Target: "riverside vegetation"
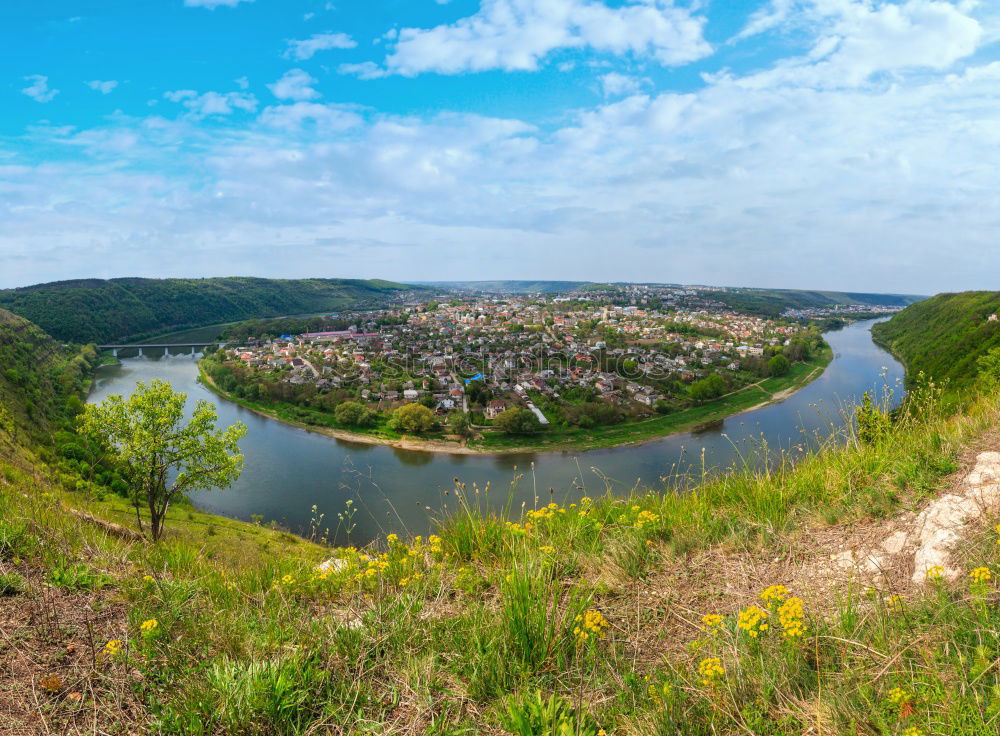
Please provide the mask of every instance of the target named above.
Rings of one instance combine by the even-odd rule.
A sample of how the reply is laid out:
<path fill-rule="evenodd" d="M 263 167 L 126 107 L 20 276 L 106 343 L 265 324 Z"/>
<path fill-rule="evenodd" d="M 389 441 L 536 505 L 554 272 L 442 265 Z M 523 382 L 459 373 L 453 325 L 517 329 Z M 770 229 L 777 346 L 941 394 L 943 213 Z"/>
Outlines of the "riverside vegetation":
<path fill-rule="evenodd" d="M 125 527 L 131 515 L 125 499 L 85 477 L 80 461 L 66 462 L 49 441 L 33 440 L 9 423 L 0 433 L 0 596 L 0 695 L 16 731 L 209 734 L 513 733 L 519 736 L 629 734 L 884 734 L 911 736 L 994 733 L 1000 718 L 1000 610 L 995 578 L 1000 571 L 1000 519 L 988 515 L 975 522 L 952 558 L 963 574 L 951 581 L 932 568 L 916 587 L 889 573 L 873 583 L 818 589 L 803 562 L 824 560 L 818 541 L 920 507 L 965 463 L 965 450 L 998 427 L 1000 407 L 994 363 L 984 360 L 961 394 L 918 380 L 900 410 L 889 412 L 884 396 L 863 405 L 857 426 L 809 453 L 778 454 L 766 470 L 737 469 L 684 493 L 637 488 L 625 499 L 597 490 L 572 505 L 541 497 L 533 508 L 492 513 L 484 498 L 505 491 L 457 484 L 432 536 L 405 539 L 392 535 L 366 549 L 326 549 L 318 518 L 311 541 L 172 507 L 160 543 L 139 542 Z M 350 528 L 350 505 L 337 521 Z"/>

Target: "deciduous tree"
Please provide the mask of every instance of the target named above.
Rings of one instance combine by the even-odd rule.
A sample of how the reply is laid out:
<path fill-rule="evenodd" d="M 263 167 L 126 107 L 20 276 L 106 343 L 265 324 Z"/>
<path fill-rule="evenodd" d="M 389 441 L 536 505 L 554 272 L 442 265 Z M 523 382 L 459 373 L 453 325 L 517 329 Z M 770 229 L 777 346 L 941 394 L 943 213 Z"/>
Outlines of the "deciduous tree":
<path fill-rule="evenodd" d="M 155 380 L 150 384 L 139 382 L 132 397 L 110 396 L 98 405 L 87 405 L 80 421 L 81 432 L 101 443 L 124 474 L 141 531 L 140 507 L 145 503 L 150 515 L 150 535 L 153 540 L 160 539 L 167 510 L 171 504 L 188 492 L 228 487 L 240 476 L 244 461 L 237 444 L 246 432 L 246 426 L 240 422 L 223 429 L 216 429 L 217 412 L 209 401 L 198 401 L 190 419 L 185 421 L 186 394 L 174 391 L 168 382 Z"/>

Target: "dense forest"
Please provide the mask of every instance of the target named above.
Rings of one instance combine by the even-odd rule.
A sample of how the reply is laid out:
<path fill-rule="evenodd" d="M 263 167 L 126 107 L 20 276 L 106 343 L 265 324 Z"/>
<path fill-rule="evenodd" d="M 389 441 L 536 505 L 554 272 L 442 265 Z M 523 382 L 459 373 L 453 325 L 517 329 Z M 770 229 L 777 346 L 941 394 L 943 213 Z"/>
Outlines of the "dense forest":
<path fill-rule="evenodd" d="M 721 302 L 733 310 L 770 317 L 777 317 L 787 309 L 826 309 L 838 306 L 906 306 L 917 301 L 922 297 L 903 295 L 791 290 L 787 289 L 736 289 L 723 292 L 712 292 L 710 296 L 714 300 Z"/>
<path fill-rule="evenodd" d="M 1000 292 L 988 291 L 942 294 L 908 307 L 888 321 L 874 326 L 872 332 L 876 341 L 897 356 L 907 368 L 907 380 L 912 383 L 922 371 L 931 380 L 940 381 L 947 380 L 958 387 L 969 382 L 976 376 L 978 359 L 994 348 L 1000 347 L 1000 320 L 991 320 L 992 315 L 1000 313 Z"/>
<path fill-rule="evenodd" d="M 33 324 L 0 308 L 0 423 L 8 430 L 15 430 L 36 438 L 48 436 L 82 408 L 81 395 L 92 370 L 100 362 L 95 350 L 88 346 L 77 352 L 66 349 Z"/>
<path fill-rule="evenodd" d="M 151 279 L 133 278 L 65 281 L 0 291 L 0 306 L 33 322 L 58 339 L 78 343 L 103 343 L 135 339 L 182 329 L 255 318 L 343 309 L 379 304 L 392 295 L 413 287 L 381 280 L 322 279 L 281 280 L 242 277 L 195 279 Z"/>

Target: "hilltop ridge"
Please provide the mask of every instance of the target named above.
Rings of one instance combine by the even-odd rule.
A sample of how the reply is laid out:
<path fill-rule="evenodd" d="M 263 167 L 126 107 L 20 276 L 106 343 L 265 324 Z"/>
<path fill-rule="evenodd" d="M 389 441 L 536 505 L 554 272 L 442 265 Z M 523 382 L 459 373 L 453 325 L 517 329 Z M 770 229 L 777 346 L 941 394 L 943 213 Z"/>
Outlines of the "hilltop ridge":
<path fill-rule="evenodd" d="M 247 319 L 343 309 L 372 303 L 417 287 L 380 280 L 332 279 L 281 280 L 250 277 L 222 277 L 197 279 L 150 279 L 144 278 L 90 279 L 55 282 L 0 291 L 0 306 L 33 322 L 58 339 L 79 343 L 103 343 L 136 338 L 170 331 Z"/>

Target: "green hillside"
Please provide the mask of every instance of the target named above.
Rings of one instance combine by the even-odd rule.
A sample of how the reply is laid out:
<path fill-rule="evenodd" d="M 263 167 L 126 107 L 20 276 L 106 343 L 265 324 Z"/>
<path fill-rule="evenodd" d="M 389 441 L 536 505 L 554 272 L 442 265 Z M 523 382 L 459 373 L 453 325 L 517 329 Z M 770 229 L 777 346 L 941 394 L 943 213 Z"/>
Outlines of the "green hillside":
<path fill-rule="evenodd" d="M 33 324 L 0 308 L 0 421 L 34 438 L 41 438 L 61 424 L 69 413 L 81 406 L 79 398 L 98 356 L 92 348 L 85 348 L 78 353 L 62 346 Z"/>
<path fill-rule="evenodd" d="M 239 277 L 196 279 L 150 279 L 134 278 L 63 281 L 0 291 L 0 306 L 30 320 L 58 339 L 79 343 L 103 343 L 136 338 L 170 331 L 253 318 L 345 309 L 377 303 L 411 287 L 380 280 L 319 279 L 285 280 Z"/>
<path fill-rule="evenodd" d="M 912 380 L 921 372 L 936 381 L 947 380 L 959 386 L 969 383 L 976 375 L 978 358 L 1000 345 L 1000 321 L 990 321 L 991 315 L 1000 313 L 1000 292 L 976 291 L 942 294 L 910 306 L 886 322 L 877 325 L 871 330 L 876 341 L 897 356 L 907 368 L 908 380 Z"/>
<path fill-rule="evenodd" d="M 787 309 L 827 309 L 839 306 L 907 306 L 918 301 L 924 297 L 909 295 L 857 293 L 782 289 L 733 289 L 723 292 L 713 292 L 709 295 L 713 300 L 719 301 L 736 310 L 773 317 L 781 314 Z"/>

